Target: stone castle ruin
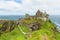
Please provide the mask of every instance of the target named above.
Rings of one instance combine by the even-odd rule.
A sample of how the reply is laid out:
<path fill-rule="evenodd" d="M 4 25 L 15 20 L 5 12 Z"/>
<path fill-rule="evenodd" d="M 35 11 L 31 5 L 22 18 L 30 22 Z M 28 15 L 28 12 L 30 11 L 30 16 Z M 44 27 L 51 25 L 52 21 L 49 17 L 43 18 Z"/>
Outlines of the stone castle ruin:
<path fill-rule="evenodd" d="M 44 13 L 39 10 L 35 13 L 37 14 L 33 16 L 31 16 L 28 14 L 26 14 L 26 18 L 35 19 L 41 19 L 45 21 L 49 19 L 48 16 L 48 15 L 45 11 Z"/>

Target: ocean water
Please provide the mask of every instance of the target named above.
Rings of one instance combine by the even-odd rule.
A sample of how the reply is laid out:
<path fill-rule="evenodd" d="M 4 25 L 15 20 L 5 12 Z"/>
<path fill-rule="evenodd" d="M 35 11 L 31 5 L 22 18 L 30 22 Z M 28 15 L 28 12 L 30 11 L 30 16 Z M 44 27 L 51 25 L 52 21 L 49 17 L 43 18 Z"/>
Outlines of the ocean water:
<path fill-rule="evenodd" d="M 23 15 L 6 15 L 2 16 L 1 14 L 0 19 L 2 19 L 13 20 L 18 20 L 20 18 L 25 18 L 25 16 Z M 52 22 L 55 22 L 60 24 L 60 15 L 50 15 L 49 17 Z"/>
<path fill-rule="evenodd" d="M 6 20 L 4 19 L 9 20 L 17 20 L 21 18 L 24 18 L 26 16 L 22 15 L 1 15 L 0 17 L 0 21 L 1 19 Z"/>
<path fill-rule="evenodd" d="M 60 24 L 60 15 L 53 15 L 49 16 L 50 20 L 53 22 Z"/>

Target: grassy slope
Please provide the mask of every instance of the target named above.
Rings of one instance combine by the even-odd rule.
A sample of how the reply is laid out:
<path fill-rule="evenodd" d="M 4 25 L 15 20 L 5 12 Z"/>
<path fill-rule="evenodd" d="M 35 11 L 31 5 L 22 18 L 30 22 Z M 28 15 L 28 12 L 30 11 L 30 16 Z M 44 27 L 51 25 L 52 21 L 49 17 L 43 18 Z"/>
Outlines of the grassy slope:
<path fill-rule="evenodd" d="M 54 35 L 55 33 L 50 29 L 55 27 L 56 26 L 52 25 L 52 22 L 51 24 L 48 20 L 44 25 L 43 24 L 41 29 L 31 33 L 31 38 L 30 36 L 28 40 L 44 40 L 45 37 L 46 39 L 47 40 L 53 40 L 55 39 L 51 36 L 56 36 Z"/>
<path fill-rule="evenodd" d="M 56 26 L 52 23 L 49 21 L 44 22 L 41 20 L 22 20 L 27 24 L 28 24 L 32 22 L 38 22 L 42 25 L 40 30 L 37 30 L 33 32 L 29 35 L 28 40 L 45 40 L 43 39 L 50 40 L 55 40 L 54 37 L 56 37 L 56 40 L 60 40 L 60 34 L 52 30 L 51 29 L 51 28 L 55 28 Z M 20 32 L 18 28 L 16 27 L 13 31 L 8 33 L 4 33 L 4 34 L 0 36 L 0 40 L 27 40 L 27 39 L 26 35 L 24 35 Z M 24 25 L 22 25 L 21 28 L 26 32 L 28 32 L 28 28 Z"/>
<path fill-rule="evenodd" d="M 54 24 L 49 21 L 47 21 L 41 26 L 43 27 L 39 30 L 32 32 L 29 38 L 27 39 L 30 40 L 60 40 L 60 34 L 57 32 L 56 31 L 55 27 L 56 29 L 56 26 Z M 50 29 L 53 28 L 55 29 L 55 30 Z"/>
<path fill-rule="evenodd" d="M 12 32 L 2 34 L 0 37 L 0 40 L 26 40 L 26 35 L 23 35 L 21 32 L 21 30 L 20 32 L 17 26 Z M 24 32 L 28 32 L 28 29 L 24 26 L 20 27 L 23 29 Z M 22 27 L 23 27 L 24 28 L 22 28 Z"/>

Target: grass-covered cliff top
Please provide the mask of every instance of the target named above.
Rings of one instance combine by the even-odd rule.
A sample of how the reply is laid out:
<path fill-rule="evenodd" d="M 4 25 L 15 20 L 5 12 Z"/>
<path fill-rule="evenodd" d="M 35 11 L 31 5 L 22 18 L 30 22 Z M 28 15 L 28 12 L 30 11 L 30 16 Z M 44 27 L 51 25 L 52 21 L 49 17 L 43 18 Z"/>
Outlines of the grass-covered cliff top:
<path fill-rule="evenodd" d="M 0 36 L 0 40 L 60 40 L 60 33 L 57 32 L 56 25 L 49 20 L 45 21 L 43 21 L 40 19 L 36 20 L 32 19 L 26 20 L 28 19 L 24 19 L 21 21 L 25 24 L 20 23 L 23 25 L 19 25 L 19 28 L 20 26 L 22 30 L 27 33 L 29 32 L 29 34 L 28 35 L 24 35 L 19 29 L 17 25 L 12 24 L 15 26 L 14 30 L 13 30 L 9 32 L 3 32 Z M 30 31 L 28 27 L 30 27 L 26 25 L 29 25 L 31 23 L 39 23 L 40 24 L 39 29 L 32 31 Z M 0 24 L 2 26 L 4 24 Z M 9 30 L 8 27 L 7 29 Z M 1 33 L 1 29 L 0 31 Z M 8 24 L 9 24 L 9 23 L 8 22 Z"/>

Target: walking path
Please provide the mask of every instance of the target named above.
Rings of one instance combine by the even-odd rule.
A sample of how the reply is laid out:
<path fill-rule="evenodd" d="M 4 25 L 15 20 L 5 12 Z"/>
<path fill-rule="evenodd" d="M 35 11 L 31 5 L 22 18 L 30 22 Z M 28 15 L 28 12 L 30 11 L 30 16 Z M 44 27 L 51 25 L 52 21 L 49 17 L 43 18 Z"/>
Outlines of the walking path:
<path fill-rule="evenodd" d="M 21 27 L 18 25 L 19 31 L 23 32 L 21 33 L 25 35 L 26 33 L 27 35 L 27 33 L 23 31 Z"/>

